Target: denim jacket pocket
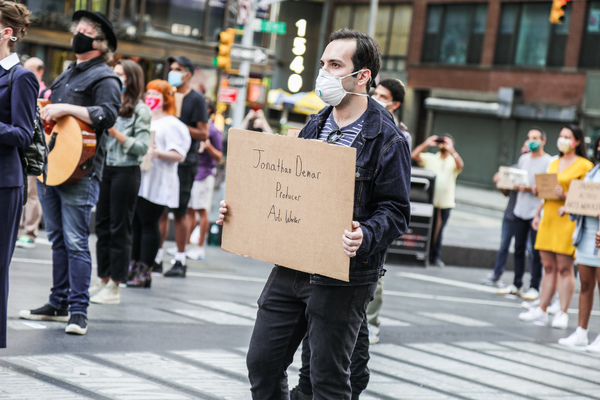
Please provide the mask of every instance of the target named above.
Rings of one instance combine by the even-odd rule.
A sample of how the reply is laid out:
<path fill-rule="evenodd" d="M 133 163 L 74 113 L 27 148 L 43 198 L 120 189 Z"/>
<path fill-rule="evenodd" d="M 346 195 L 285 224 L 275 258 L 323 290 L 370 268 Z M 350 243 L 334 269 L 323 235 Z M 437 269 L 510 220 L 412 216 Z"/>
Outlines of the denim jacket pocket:
<path fill-rule="evenodd" d="M 355 214 L 357 210 L 364 209 L 364 207 L 368 201 L 368 194 L 371 188 L 371 183 L 373 179 L 374 175 L 374 170 L 370 168 L 359 165 L 356 166 L 355 181 L 355 197 L 354 202 Z"/>

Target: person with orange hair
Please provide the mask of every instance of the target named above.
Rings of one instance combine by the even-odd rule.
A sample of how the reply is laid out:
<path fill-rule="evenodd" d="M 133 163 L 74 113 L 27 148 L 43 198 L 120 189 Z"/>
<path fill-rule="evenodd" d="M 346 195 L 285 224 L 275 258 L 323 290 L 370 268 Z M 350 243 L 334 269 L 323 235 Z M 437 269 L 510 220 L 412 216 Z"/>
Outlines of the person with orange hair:
<path fill-rule="evenodd" d="M 152 114 L 150 130 L 154 132 L 154 141 L 149 148 L 147 155 L 151 161 L 150 169 L 141 172 L 141 180 L 133 223 L 133 238 L 130 270 L 130 274 L 127 285 L 134 287 L 151 287 L 151 266 L 159 248 L 161 239 L 159 227 L 159 219 L 166 207 L 177 207 L 179 203 L 179 189 L 178 164 L 184 161 L 191 144 L 191 140 L 187 126 L 176 117 L 175 100 L 172 87 L 165 80 L 153 80 L 147 84 L 145 102 L 150 107 Z"/>

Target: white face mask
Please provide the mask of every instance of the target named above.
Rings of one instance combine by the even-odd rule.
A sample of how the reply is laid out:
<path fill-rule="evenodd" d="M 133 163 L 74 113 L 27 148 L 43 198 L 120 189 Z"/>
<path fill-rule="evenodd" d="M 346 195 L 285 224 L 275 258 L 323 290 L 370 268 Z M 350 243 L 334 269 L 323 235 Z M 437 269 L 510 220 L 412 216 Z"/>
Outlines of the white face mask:
<path fill-rule="evenodd" d="M 340 104 L 343 98 L 348 94 L 364 96 L 369 96 L 366 94 L 347 92 L 343 87 L 341 80 L 349 76 L 355 75 L 365 70 L 360 70 L 344 76 L 338 77 L 331 74 L 323 69 L 319 69 L 319 74 L 316 80 L 315 91 L 318 96 L 326 103 L 334 107 Z"/>
<path fill-rule="evenodd" d="M 373 97 L 371 97 L 371 99 L 383 107 L 387 109 L 387 107 L 391 106 L 394 102 L 393 101 L 391 102 L 385 103 L 381 101 L 376 99 Z"/>
<path fill-rule="evenodd" d="M 17 41 L 17 37 L 13 36 L 10 36 L 10 40 L 15 41 Z M 0 30 L 0 35 L 6 30 L 9 28 L 5 28 L 5 29 Z M 4 40 L 4 38 L 0 38 L 0 41 Z"/>

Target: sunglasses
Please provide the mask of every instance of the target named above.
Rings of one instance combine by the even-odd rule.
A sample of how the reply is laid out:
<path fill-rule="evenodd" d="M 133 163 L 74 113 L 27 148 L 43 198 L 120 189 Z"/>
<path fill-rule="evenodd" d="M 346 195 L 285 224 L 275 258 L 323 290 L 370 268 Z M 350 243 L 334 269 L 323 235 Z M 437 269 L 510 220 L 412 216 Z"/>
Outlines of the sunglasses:
<path fill-rule="evenodd" d="M 338 129 L 335 129 L 330 132 L 327 137 L 326 142 L 332 144 L 338 141 L 343 135 L 342 131 Z"/>

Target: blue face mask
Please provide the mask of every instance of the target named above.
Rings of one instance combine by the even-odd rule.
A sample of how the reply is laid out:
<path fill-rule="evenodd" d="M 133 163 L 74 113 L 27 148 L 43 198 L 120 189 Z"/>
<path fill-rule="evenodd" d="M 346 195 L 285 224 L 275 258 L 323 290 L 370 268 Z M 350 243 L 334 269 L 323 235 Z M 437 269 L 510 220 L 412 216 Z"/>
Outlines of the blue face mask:
<path fill-rule="evenodd" d="M 183 83 L 183 75 L 181 72 L 175 71 L 170 71 L 168 74 L 168 82 L 171 86 L 178 87 Z"/>
<path fill-rule="evenodd" d="M 126 89 L 125 80 L 123 77 L 119 77 L 120 80 L 122 84 L 121 90 L 121 94 L 123 94 L 124 93 Z"/>
<path fill-rule="evenodd" d="M 533 140 L 528 142 L 528 148 L 533 152 L 537 151 L 541 146 L 541 141 L 535 140 Z"/>

